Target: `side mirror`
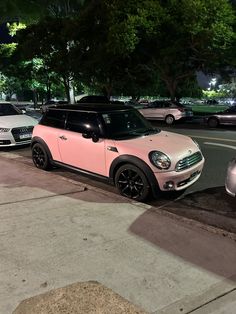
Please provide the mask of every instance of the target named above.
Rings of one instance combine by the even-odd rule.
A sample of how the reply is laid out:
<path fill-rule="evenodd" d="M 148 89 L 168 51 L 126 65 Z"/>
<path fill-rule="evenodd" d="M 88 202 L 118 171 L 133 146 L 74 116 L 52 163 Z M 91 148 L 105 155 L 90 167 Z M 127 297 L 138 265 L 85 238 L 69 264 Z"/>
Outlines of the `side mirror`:
<path fill-rule="evenodd" d="M 99 136 L 98 135 L 94 133 L 93 135 L 92 133 L 92 141 L 95 143 L 99 141 Z"/>
<path fill-rule="evenodd" d="M 99 136 L 97 134 L 93 133 L 82 133 L 82 136 L 87 139 L 90 139 L 91 138 L 94 143 L 98 142 L 99 140 Z"/>
<path fill-rule="evenodd" d="M 92 135 L 89 133 L 82 133 L 82 136 L 87 139 L 92 138 Z"/>

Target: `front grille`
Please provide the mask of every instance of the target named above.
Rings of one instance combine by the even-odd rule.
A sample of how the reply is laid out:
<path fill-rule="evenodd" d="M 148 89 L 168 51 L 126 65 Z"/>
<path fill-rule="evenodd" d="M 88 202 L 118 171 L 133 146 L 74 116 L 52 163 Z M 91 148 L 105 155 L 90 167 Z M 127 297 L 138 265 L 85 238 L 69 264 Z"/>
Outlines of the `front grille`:
<path fill-rule="evenodd" d="M 32 135 L 33 127 L 34 126 L 27 126 L 23 127 L 13 128 L 11 132 L 13 136 L 15 141 L 18 142 L 22 142 L 28 140 L 30 140 Z"/>
<path fill-rule="evenodd" d="M 186 157 L 179 161 L 178 162 L 176 165 L 176 171 L 179 172 L 187 169 L 190 168 L 201 161 L 203 157 L 202 156 L 201 152 L 197 152 L 193 154 L 187 157 Z"/>

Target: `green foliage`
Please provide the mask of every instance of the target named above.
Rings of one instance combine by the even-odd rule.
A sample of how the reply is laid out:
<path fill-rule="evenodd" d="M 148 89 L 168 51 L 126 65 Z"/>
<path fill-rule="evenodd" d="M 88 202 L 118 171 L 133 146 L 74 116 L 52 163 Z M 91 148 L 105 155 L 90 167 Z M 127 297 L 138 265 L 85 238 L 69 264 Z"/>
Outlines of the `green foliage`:
<path fill-rule="evenodd" d="M 134 2 L 129 3 L 124 1 L 119 1 L 113 0 L 106 4 L 112 9 L 111 20 L 111 34 L 109 37 L 110 42 L 109 47 L 115 52 L 126 54 L 138 50 L 139 54 L 143 54 L 147 56 L 149 60 L 149 67 L 155 68 L 161 79 L 166 85 L 171 97 L 174 99 L 179 83 L 187 78 L 193 76 L 196 70 L 207 70 L 212 64 L 216 65 L 221 56 L 229 46 L 234 36 L 234 34 L 232 26 L 234 22 L 234 15 L 231 7 L 227 0 L 185 0 L 153 1 L 139 0 L 135 9 Z M 153 14 L 154 5 L 157 6 Z M 143 7 L 145 14 L 141 14 Z"/>
<path fill-rule="evenodd" d="M 28 69 L 28 77 L 32 88 L 44 89 L 49 97 L 52 86 L 64 84 L 67 97 L 72 80 L 80 89 L 85 86 L 97 92 L 137 95 L 146 94 L 159 94 L 173 98 L 183 96 L 197 96 L 202 95 L 196 85 L 195 71 L 214 72 L 226 65 L 235 66 L 235 50 L 236 46 L 235 25 L 235 14 L 228 0 L 132 0 L 128 1 L 120 0 L 55 0 L 48 2 L 44 0 L 10 0 L 0 4 L 2 16 L 7 12 L 12 16 L 18 16 L 24 20 L 29 20 L 30 24 L 27 28 L 19 31 L 16 35 L 18 47 L 0 48 L 0 58 L 4 55 L 1 67 L 6 67 L 6 59 L 17 68 L 24 63 L 24 69 Z M 13 33 L 18 24 L 12 24 L 11 29 Z M 41 60 L 39 65 L 34 64 L 35 60 Z M 21 76 L 19 71 L 13 75 Z M 13 57 L 9 58 L 13 52 Z"/>

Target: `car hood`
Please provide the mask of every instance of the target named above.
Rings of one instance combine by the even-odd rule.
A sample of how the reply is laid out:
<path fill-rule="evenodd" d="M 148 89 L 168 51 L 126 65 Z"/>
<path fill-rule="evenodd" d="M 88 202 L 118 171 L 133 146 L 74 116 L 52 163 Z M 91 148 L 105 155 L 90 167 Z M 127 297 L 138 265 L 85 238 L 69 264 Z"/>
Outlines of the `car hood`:
<path fill-rule="evenodd" d="M 170 132 L 162 131 L 157 134 L 139 137 L 128 140 L 116 141 L 117 148 L 120 155 L 124 154 L 128 154 L 136 156 L 150 164 L 148 156 L 151 151 L 160 151 L 166 154 L 170 158 L 172 166 L 169 170 L 173 170 L 177 162 L 183 158 L 187 157 L 200 150 L 197 145 L 190 137 Z"/>
<path fill-rule="evenodd" d="M 19 114 L 21 115 L 0 116 L 0 127 L 3 128 L 11 128 L 27 126 L 35 126 L 38 122 L 37 120 L 24 114 Z"/>

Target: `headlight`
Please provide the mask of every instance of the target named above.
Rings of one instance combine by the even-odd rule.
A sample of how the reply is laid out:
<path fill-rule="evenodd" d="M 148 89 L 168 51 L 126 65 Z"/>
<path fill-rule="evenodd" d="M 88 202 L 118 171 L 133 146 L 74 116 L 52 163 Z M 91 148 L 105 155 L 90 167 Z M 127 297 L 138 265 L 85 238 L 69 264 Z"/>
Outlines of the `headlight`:
<path fill-rule="evenodd" d="M 158 168 L 159 169 L 168 169 L 170 167 L 171 163 L 170 158 L 165 154 L 159 151 L 153 151 L 149 153 L 149 158 L 152 164 Z"/>
<path fill-rule="evenodd" d="M 191 138 L 194 143 L 198 146 L 199 149 L 200 147 L 198 143 L 195 139 Z"/>
<path fill-rule="evenodd" d="M 1 128 L 0 126 L 0 133 L 3 133 L 11 131 L 10 130 L 10 128 Z"/>

